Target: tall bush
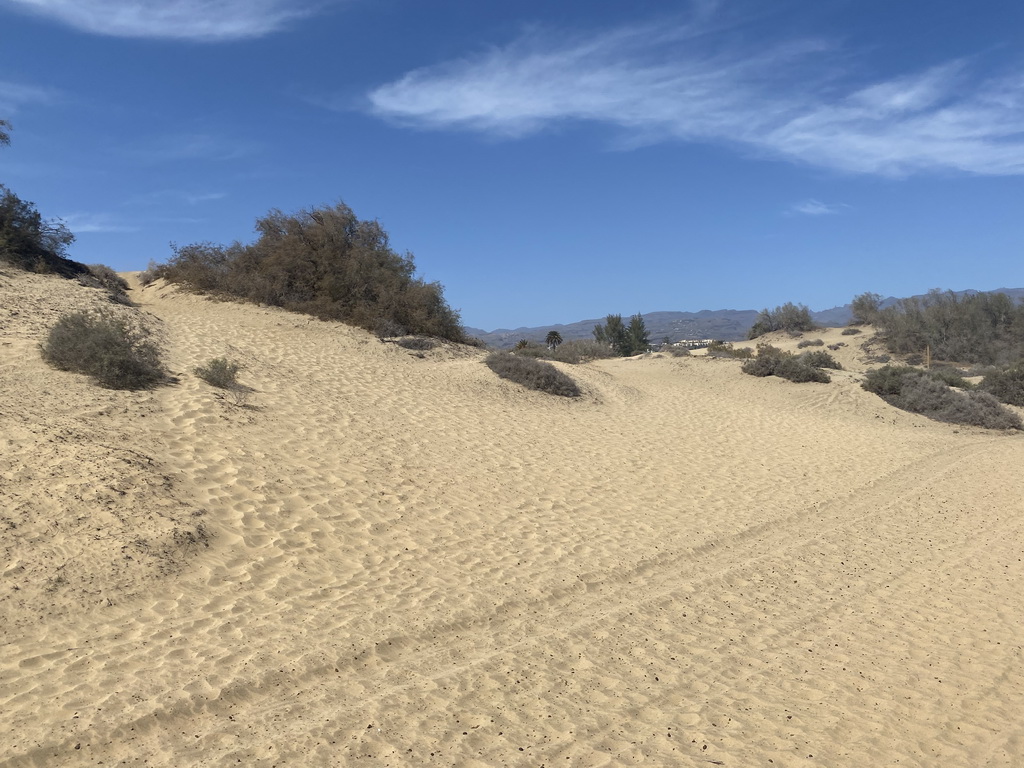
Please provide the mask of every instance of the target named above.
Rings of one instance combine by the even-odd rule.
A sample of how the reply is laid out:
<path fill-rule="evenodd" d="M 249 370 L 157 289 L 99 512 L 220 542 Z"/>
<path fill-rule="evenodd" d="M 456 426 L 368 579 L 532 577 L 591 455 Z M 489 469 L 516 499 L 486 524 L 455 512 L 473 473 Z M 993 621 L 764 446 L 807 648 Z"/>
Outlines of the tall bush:
<path fill-rule="evenodd" d="M 412 254 L 399 254 L 390 247 L 388 236 L 378 222 L 359 220 L 348 206 L 340 203 L 334 206 L 309 209 L 290 215 L 274 210 L 257 221 L 258 238 L 254 244 L 222 246 L 206 243 L 175 247 L 172 259 L 157 268 L 155 275 L 202 292 L 223 293 L 328 319 L 343 321 L 372 331 L 387 323 L 402 327 L 408 333 L 438 337 L 461 342 L 466 340 L 458 315 L 445 301 L 441 284 L 417 278 Z"/>

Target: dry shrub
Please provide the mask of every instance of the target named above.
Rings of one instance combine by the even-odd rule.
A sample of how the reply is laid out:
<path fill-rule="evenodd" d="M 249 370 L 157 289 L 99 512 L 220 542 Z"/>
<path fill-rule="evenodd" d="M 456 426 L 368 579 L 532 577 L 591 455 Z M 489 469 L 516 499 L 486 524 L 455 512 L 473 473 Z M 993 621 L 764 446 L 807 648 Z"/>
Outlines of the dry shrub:
<path fill-rule="evenodd" d="M 492 352 L 484 361 L 499 377 L 512 381 L 528 388 L 556 395 L 568 397 L 578 397 L 581 393 L 575 381 L 549 363 L 529 357 L 523 357 L 504 351 Z"/>
<path fill-rule="evenodd" d="M 803 340 L 798 343 L 797 348 L 804 348 L 812 346 L 824 346 L 824 341 L 820 339 L 814 339 L 812 340 Z"/>
<path fill-rule="evenodd" d="M 862 333 L 862 329 L 854 327 L 848 327 L 843 329 L 841 335 L 847 336 L 860 334 Z"/>
<path fill-rule="evenodd" d="M 58 369 L 86 374 L 94 378 L 97 383 L 107 388 L 135 390 L 153 387 L 165 378 L 157 346 L 148 339 L 148 333 L 142 327 L 134 327 L 125 319 L 106 312 L 74 312 L 60 317 L 40 347 L 44 360 Z"/>
<path fill-rule="evenodd" d="M 213 386 L 225 389 L 230 389 L 238 387 L 237 374 L 243 368 L 240 364 L 224 357 L 210 359 L 204 366 L 197 367 L 192 370 L 197 376 Z"/>
<path fill-rule="evenodd" d="M 742 369 L 744 373 L 758 377 L 775 376 L 797 383 L 828 383 L 832 380 L 826 373 L 808 361 L 808 357 L 823 355 L 831 360 L 831 356 L 823 351 L 817 351 L 799 356 L 794 355 L 767 344 L 759 344 L 757 356 L 744 362 Z"/>
<path fill-rule="evenodd" d="M 989 371 L 979 386 L 982 390 L 991 394 L 1004 403 L 1019 406 L 1024 406 L 1024 363 L 1019 363 L 1015 366 L 1004 370 Z"/>
<path fill-rule="evenodd" d="M 996 398 L 987 392 L 973 391 L 965 393 L 952 389 L 938 377 L 927 372 L 907 366 L 886 366 L 868 373 L 861 387 L 879 395 L 889 403 L 903 410 L 920 414 L 937 421 L 996 429 L 1024 429 L 1020 417 L 1004 408 Z"/>

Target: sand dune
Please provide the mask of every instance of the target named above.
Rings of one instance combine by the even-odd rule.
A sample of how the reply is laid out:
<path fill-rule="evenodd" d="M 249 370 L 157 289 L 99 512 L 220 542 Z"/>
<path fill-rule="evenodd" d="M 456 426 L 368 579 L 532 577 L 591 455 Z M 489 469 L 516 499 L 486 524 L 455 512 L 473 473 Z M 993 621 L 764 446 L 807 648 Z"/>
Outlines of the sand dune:
<path fill-rule="evenodd" d="M 839 372 L 828 386 L 743 376 L 736 361 L 701 358 L 611 360 L 568 369 L 586 391 L 579 400 L 550 397 L 495 378 L 475 350 L 447 346 L 418 356 L 357 330 L 267 308 L 210 301 L 158 283 L 131 292 L 158 332 L 178 383 L 145 393 L 110 392 L 44 366 L 34 348 L 50 323 L 66 308 L 103 303 L 99 292 L 50 277 L 0 274 L 0 612 L 0 763 L 6 765 L 438 765 L 1014 766 L 1024 764 L 1024 522 L 1021 436 L 948 426 L 895 410 L 859 388 L 857 371 Z M 221 354 L 242 361 L 249 402 L 236 406 L 191 373 L 193 367 Z M 844 337 L 843 364 L 863 367 L 859 337 Z"/>

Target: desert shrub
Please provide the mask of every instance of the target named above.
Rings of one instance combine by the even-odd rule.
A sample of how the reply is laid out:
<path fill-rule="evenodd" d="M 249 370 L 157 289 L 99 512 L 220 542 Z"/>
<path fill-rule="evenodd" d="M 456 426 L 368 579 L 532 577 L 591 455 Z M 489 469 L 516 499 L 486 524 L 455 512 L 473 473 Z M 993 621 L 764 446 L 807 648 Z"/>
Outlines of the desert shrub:
<path fill-rule="evenodd" d="M 814 339 L 812 340 L 803 340 L 797 344 L 797 348 L 804 348 L 812 346 L 824 346 L 824 341 L 820 339 Z"/>
<path fill-rule="evenodd" d="M 799 359 L 808 365 L 817 368 L 826 368 L 836 370 L 841 370 L 842 366 L 832 355 L 823 350 L 815 350 L 806 352 L 799 356 Z"/>
<path fill-rule="evenodd" d="M 997 429 L 1022 429 L 1020 417 L 1001 406 L 996 398 L 986 392 L 975 391 L 964 393 L 953 390 L 938 377 L 908 366 L 887 366 L 869 372 L 862 385 L 864 389 L 878 394 L 889 403 L 901 409 L 920 414 L 938 421 Z"/>
<path fill-rule="evenodd" d="M 159 359 L 159 351 L 144 329 L 133 326 L 125 319 L 106 312 L 76 312 L 61 316 L 51 329 L 41 347 L 43 359 L 58 369 L 86 374 L 94 378 L 100 385 L 113 389 L 140 389 L 152 387 L 165 378 Z"/>
<path fill-rule="evenodd" d="M 992 395 L 1002 402 L 1018 406 L 1024 406 L 1024 363 L 1019 363 L 1015 366 L 1004 370 L 990 371 L 980 384 L 979 389 Z"/>
<path fill-rule="evenodd" d="M 22 200 L 4 185 L 0 184 L 0 262 L 6 262 L 17 268 L 32 272 L 57 274 L 71 279 L 88 272 L 85 265 L 67 258 L 67 248 L 74 242 L 75 237 L 60 219 L 44 220 L 32 202 Z"/>
<path fill-rule="evenodd" d="M 199 292 L 220 293 L 315 316 L 325 320 L 338 320 L 374 331 L 384 319 L 404 327 L 408 333 L 462 341 L 466 338 L 457 313 L 445 302 L 442 286 L 417 278 L 412 254 L 399 254 L 390 247 L 388 236 L 378 222 L 359 220 L 348 206 L 318 207 L 290 215 L 274 210 L 257 222 L 258 239 L 254 244 L 222 246 L 206 243 L 173 248 L 174 256 L 156 269 L 156 275 Z"/>
<path fill-rule="evenodd" d="M 560 396 L 575 397 L 580 395 L 579 387 L 572 379 L 549 363 L 529 357 L 523 357 L 509 352 L 500 351 L 491 353 L 484 361 L 499 377 L 512 381 L 528 388 Z"/>
<path fill-rule="evenodd" d="M 796 305 L 791 302 L 787 303 L 770 310 L 766 308 L 759 313 L 748 334 L 748 339 L 754 339 L 769 332 L 781 330 L 793 333 L 798 332 L 815 330 L 816 326 L 811 318 L 809 308 L 804 305 Z"/>
<path fill-rule="evenodd" d="M 810 364 L 806 360 L 807 355 L 796 356 L 767 344 L 759 344 L 757 348 L 757 356 L 744 362 L 741 370 L 747 374 L 762 377 L 774 375 L 798 383 L 812 382 L 827 383 L 831 380 L 827 374 Z M 822 351 L 808 354 L 827 354 Z"/>
<path fill-rule="evenodd" d="M 863 389 L 885 398 L 900 396 L 905 380 L 908 376 L 919 373 L 918 369 L 909 366 L 895 365 L 886 365 L 880 368 L 868 371 L 861 385 Z"/>
<path fill-rule="evenodd" d="M 237 375 L 242 366 L 238 363 L 223 357 L 210 359 L 204 366 L 197 367 L 192 370 L 197 376 L 213 386 L 225 389 L 230 389 L 238 386 Z"/>
<path fill-rule="evenodd" d="M 847 336 L 860 334 L 863 332 L 860 328 L 854 327 L 847 327 L 842 330 L 841 335 Z"/>
<path fill-rule="evenodd" d="M 148 263 L 147 268 L 139 273 L 138 278 L 141 285 L 146 286 L 150 284 L 156 280 L 158 276 L 158 271 L 159 265 L 151 259 Z"/>
<path fill-rule="evenodd" d="M 710 343 L 707 348 L 707 355 L 713 357 L 720 357 L 742 359 L 748 359 L 754 357 L 754 349 L 747 347 L 735 348 L 731 343 L 715 340 Z"/>
<path fill-rule="evenodd" d="M 965 389 L 973 389 L 974 385 L 970 382 L 964 379 L 960 371 L 954 368 L 941 366 L 932 368 L 927 371 L 929 376 L 950 386 Z"/>
<path fill-rule="evenodd" d="M 824 371 L 808 364 L 799 357 L 787 356 L 779 359 L 775 365 L 774 375 L 796 383 L 814 382 L 819 383 L 828 383 L 832 380 Z"/>
<path fill-rule="evenodd" d="M 428 351 L 436 348 L 436 342 L 428 338 L 418 337 L 409 337 L 396 340 L 397 345 L 405 349 L 417 351 Z"/>
<path fill-rule="evenodd" d="M 872 320 L 890 352 L 905 355 L 919 355 L 930 349 L 931 359 L 986 364 L 1003 364 L 1024 357 L 1024 304 L 1016 303 L 1004 293 L 982 293 L 959 296 L 953 293 L 934 290 L 922 298 L 902 299 L 894 305 L 878 311 Z"/>
<path fill-rule="evenodd" d="M 382 318 L 377 323 L 374 329 L 374 333 L 381 340 L 394 338 L 406 335 L 406 329 L 400 324 L 389 318 Z"/>
<path fill-rule="evenodd" d="M 778 358 L 758 356 L 747 360 L 742 364 L 741 369 L 744 373 L 759 377 L 765 377 L 774 375 L 776 366 L 778 362 Z"/>
<path fill-rule="evenodd" d="M 1022 424 L 1019 417 L 1003 408 L 993 396 L 984 392 L 959 393 L 951 389 L 943 383 L 929 376 L 912 375 L 904 382 L 897 406 L 905 410 L 921 414 L 938 421 L 999 429 L 1022 429 Z"/>
<path fill-rule="evenodd" d="M 109 295 L 112 302 L 128 306 L 133 305 L 127 294 L 129 286 L 127 282 L 108 266 L 100 264 L 87 265 L 87 272 L 78 276 L 78 280 L 81 284 L 106 291 Z"/>

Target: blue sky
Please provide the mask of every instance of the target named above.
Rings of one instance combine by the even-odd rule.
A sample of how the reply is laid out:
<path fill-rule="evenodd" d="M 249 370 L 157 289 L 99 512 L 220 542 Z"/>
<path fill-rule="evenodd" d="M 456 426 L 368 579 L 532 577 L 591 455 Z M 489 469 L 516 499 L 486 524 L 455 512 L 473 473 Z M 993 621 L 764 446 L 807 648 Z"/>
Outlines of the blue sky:
<path fill-rule="evenodd" d="M 0 0 L 0 116 L 13 124 L 12 146 L 0 149 L 0 180 L 49 217 L 63 217 L 77 236 L 71 257 L 128 271 L 170 256 L 169 243 L 250 241 L 255 219 L 273 208 L 289 211 L 344 200 L 363 218 L 380 220 L 398 250 L 412 252 L 423 277 L 440 281 L 466 324 L 486 330 L 567 322 L 618 312 L 766 307 L 792 300 L 823 310 L 865 291 L 905 296 L 936 288 L 1024 287 L 1024 49 L 1024 4 L 1008 0 L 973 3 L 927 0 L 827 0 L 795 2 L 600 0 L 477 2 L 446 0 Z"/>

